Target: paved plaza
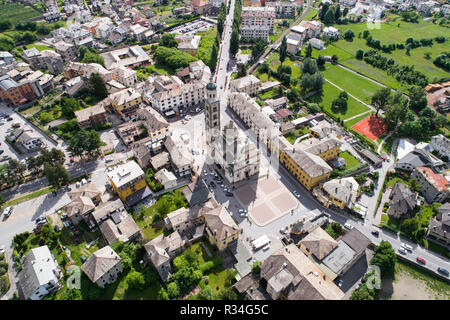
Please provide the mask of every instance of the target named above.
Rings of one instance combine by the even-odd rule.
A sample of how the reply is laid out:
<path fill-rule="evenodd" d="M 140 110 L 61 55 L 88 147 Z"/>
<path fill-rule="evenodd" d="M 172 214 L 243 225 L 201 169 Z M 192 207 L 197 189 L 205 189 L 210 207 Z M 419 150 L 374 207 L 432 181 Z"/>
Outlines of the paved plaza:
<path fill-rule="evenodd" d="M 272 176 L 260 176 L 258 180 L 245 185 L 239 188 L 234 192 L 241 205 L 249 211 L 250 218 L 259 226 L 264 226 L 279 218 L 297 208 L 298 202 L 288 189 L 276 179 Z"/>

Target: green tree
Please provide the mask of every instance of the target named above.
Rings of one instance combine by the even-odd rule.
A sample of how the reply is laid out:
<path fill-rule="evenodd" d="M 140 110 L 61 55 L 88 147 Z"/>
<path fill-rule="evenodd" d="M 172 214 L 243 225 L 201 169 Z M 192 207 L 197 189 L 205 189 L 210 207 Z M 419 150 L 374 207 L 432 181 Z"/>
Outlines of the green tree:
<path fill-rule="evenodd" d="M 279 55 L 281 63 L 282 65 L 287 55 L 287 43 L 286 36 L 284 36 L 281 43 L 279 50 Z"/>
<path fill-rule="evenodd" d="M 224 290 L 220 291 L 218 295 L 218 299 L 223 300 L 238 300 L 238 297 L 234 289 L 232 288 L 225 288 Z"/>
<path fill-rule="evenodd" d="M 310 58 L 311 58 L 312 54 L 312 46 L 310 42 L 309 42 L 306 50 L 305 57 Z"/>
<path fill-rule="evenodd" d="M 261 270 L 261 266 L 262 262 L 260 261 L 256 261 L 252 264 L 252 268 L 251 270 L 252 274 L 257 275 L 259 275 Z"/>
<path fill-rule="evenodd" d="M 161 288 L 158 293 L 157 298 L 159 300 L 169 300 L 169 297 L 167 293 L 164 289 L 165 288 Z"/>
<path fill-rule="evenodd" d="M 344 39 L 349 40 L 349 41 L 353 40 L 354 36 L 355 36 L 354 32 L 350 29 L 348 29 L 344 34 Z"/>
<path fill-rule="evenodd" d="M 412 85 L 408 90 L 408 94 L 410 98 L 410 108 L 414 110 L 415 112 L 419 112 L 420 111 L 427 106 L 428 100 L 427 102 L 426 92 L 423 88 L 415 85 Z"/>
<path fill-rule="evenodd" d="M 101 100 L 107 97 L 108 96 L 108 92 L 105 81 L 104 80 L 98 73 L 92 73 L 89 78 L 89 83 L 93 90 L 93 92 L 94 96 Z"/>
<path fill-rule="evenodd" d="M 66 169 L 61 163 L 57 163 L 53 166 L 46 162 L 44 164 L 44 174 L 46 177 L 50 185 L 56 188 L 59 188 L 66 185 L 70 182 L 70 175 Z"/>
<path fill-rule="evenodd" d="M 391 245 L 388 241 L 382 240 L 379 245 L 375 247 L 375 253 L 370 263 L 379 267 L 381 272 L 382 276 L 394 271 L 395 264 L 397 260 L 396 254 Z"/>
<path fill-rule="evenodd" d="M 168 295 L 170 299 L 175 299 L 179 297 L 180 295 L 180 291 L 178 286 L 176 282 L 170 282 L 167 286 L 167 295 Z"/>
<path fill-rule="evenodd" d="M 67 290 L 61 295 L 59 299 L 62 300 L 82 300 L 82 298 L 81 291 L 77 289 L 70 289 L 68 290 Z"/>
<path fill-rule="evenodd" d="M 364 51 L 362 49 L 358 49 L 356 52 L 356 57 L 358 60 L 362 60 L 364 56 Z"/>
<path fill-rule="evenodd" d="M 80 105 L 79 101 L 74 98 L 71 98 L 63 97 L 60 102 L 61 110 L 63 116 L 69 120 L 75 117 L 74 112 L 75 111 L 82 109 L 81 105 Z"/>
<path fill-rule="evenodd" d="M 70 151 L 73 156 L 79 156 L 83 158 L 85 156 L 91 157 L 98 153 L 101 146 L 105 145 L 100 138 L 100 136 L 98 132 L 94 130 L 80 130 L 76 132 L 68 142 L 68 151 Z"/>
<path fill-rule="evenodd" d="M 350 300 L 375 300 L 375 294 L 374 289 L 368 289 L 367 285 L 365 284 L 363 284 L 359 289 L 354 291 L 350 297 Z"/>
<path fill-rule="evenodd" d="M 212 290 L 209 286 L 205 286 L 205 288 L 200 291 L 197 296 L 199 300 L 215 300 L 215 296 Z"/>
<path fill-rule="evenodd" d="M 375 92 L 371 99 L 371 103 L 372 105 L 376 110 L 376 116 L 378 116 L 379 109 L 380 110 L 384 110 L 390 101 L 391 89 L 387 87 L 383 87 Z"/>
<path fill-rule="evenodd" d="M 233 57 L 234 56 L 237 54 L 239 47 L 239 34 L 237 29 L 233 28 L 230 41 L 230 49 L 229 47 L 230 53 Z"/>
<path fill-rule="evenodd" d="M 332 25 L 334 23 L 335 19 L 335 11 L 333 7 L 330 7 L 325 14 L 324 19 L 324 23 L 327 25 Z"/>
<path fill-rule="evenodd" d="M 317 59 L 316 61 L 318 68 L 322 70 L 325 65 L 326 61 L 324 57 L 323 56 L 319 54 Z"/>
<path fill-rule="evenodd" d="M 126 281 L 128 285 L 129 288 L 137 289 L 139 290 L 143 290 L 145 287 L 145 279 L 143 274 L 133 269 L 128 273 L 128 275 L 126 277 Z"/>
<path fill-rule="evenodd" d="M 175 39 L 175 34 L 171 33 L 164 33 L 159 42 L 159 45 L 171 48 L 175 48 L 178 46 L 178 42 Z"/>

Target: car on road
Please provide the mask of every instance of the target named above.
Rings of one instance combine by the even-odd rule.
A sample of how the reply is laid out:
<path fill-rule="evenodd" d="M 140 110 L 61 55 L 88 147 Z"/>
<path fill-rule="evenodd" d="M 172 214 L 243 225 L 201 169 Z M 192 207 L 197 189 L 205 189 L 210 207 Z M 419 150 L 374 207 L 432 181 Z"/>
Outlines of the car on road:
<path fill-rule="evenodd" d="M 240 213 L 244 213 L 244 214 L 248 213 L 248 210 L 246 209 L 239 209 L 238 213 L 239 212 Z"/>
<path fill-rule="evenodd" d="M 375 236 L 378 237 L 379 235 L 379 231 L 375 230 L 374 229 L 371 233 Z"/>
<path fill-rule="evenodd" d="M 386 161 L 386 157 L 382 156 L 379 157 L 384 161 Z"/>
<path fill-rule="evenodd" d="M 353 226 L 347 222 L 347 223 L 344 224 L 344 228 L 348 229 L 349 230 L 353 229 Z"/>
<path fill-rule="evenodd" d="M 3 246 L 0 246 L 0 254 L 4 254 L 5 252 L 5 245 L 1 245 Z"/>
<path fill-rule="evenodd" d="M 402 254 L 407 254 L 407 251 L 402 247 L 401 247 L 397 250 Z"/>
<path fill-rule="evenodd" d="M 199 112 L 203 109 L 200 108 L 196 108 L 195 111 L 196 112 L 198 113 Z"/>
<path fill-rule="evenodd" d="M 241 217 L 246 217 L 247 215 L 248 214 L 243 212 L 241 213 L 240 214 Z"/>
<path fill-rule="evenodd" d="M 416 261 L 421 264 L 426 265 L 426 260 L 422 258 L 418 257 L 417 256 Z"/>
<path fill-rule="evenodd" d="M 401 243 L 401 247 L 402 247 L 407 250 L 410 251 L 414 250 L 413 249 L 411 246 L 404 243 Z"/>
<path fill-rule="evenodd" d="M 185 119 L 188 121 L 192 118 L 190 115 L 186 115 Z"/>
<path fill-rule="evenodd" d="M 282 228 L 284 227 L 280 228 L 280 233 L 285 235 L 286 234 L 288 233 L 288 227 L 286 227 Z"/>
<path fill-rule="evenodd" d="M 224 194 L 228 197 L 233 197 L 233 193 L 231 192 L 227 192 Z"/>
<path fill-rule="evenodd" d="M 338 284 L 338 287 L 342 287 L 343 283 L 343 282 L 342 278 L 341 280 L 339 280 L 337 284 Z"/>
<path fill-rule="evenodd" d="M 107 156 L 109 157 L 105 157 L 105 163 L 112 162 L 113 160 L 112 156 Z"/>
<path fill-rule="evenodd" d="M 42 221 L 47 221 L 47 219 L 44 215 L 43 217 L 40 217 L 36 219 L 36 223 L 38 223 Z"/>
<path fill-rule="evenodd" d="M 10 206 L 8 207 L 3 210 L 3 214 L 4 218 L 6 218 L 10 216 L 12 212 L 12 207 Z"/>
<path fill-rule="evenodd" d="M 214 187 L 215 189 L 216 185 L 213 180 L 212 182 L 211 180 L 210 185 L 213 189 Z"/>
<path fill-rule="evenodd" d="M 440 267 L 438 267 L 437 271 L 442 274 L 448 277 L 449 275 L 449 271 L 447 269 Z"/>
<path fill-rule="evenodd" d="M 8 122 L 13 120 L 13 118 L 11 117 L 9 117 L 5 119 L 8 121 Z"/>
<path fill-rule="evenodd" d="M 61 230 L 59 226 L 55 226 L 54 228 L 55 232 L 60 232 Z"/>
<path fill-rule="evenodd" d="M 294 197 L 295 195 L 298 199 L 300 196 L 300 194 L 295 190 L 293 190 Z"/>

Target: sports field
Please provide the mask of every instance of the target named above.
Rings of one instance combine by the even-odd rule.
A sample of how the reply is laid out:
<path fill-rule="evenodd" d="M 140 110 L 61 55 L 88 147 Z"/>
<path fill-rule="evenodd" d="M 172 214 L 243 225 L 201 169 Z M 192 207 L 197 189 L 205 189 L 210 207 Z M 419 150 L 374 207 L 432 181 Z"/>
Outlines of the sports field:
<path fill-rule="evenodd" d="M 377 117 L 374 115 L 370 115 L 370 116 L 362 120 L 355 124 L 352 128 L 357 131 L 374 141 L 384 133 L 387 132 L 387 126 L 384 122 L 382 118 Z"/>

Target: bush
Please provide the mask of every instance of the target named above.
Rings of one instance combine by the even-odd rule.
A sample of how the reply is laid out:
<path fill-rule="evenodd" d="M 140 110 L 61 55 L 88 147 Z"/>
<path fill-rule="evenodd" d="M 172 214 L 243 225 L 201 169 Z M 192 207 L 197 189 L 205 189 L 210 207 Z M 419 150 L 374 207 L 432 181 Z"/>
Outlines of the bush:
<path fill-rule="evenodd" d="M 180 295 L 180 291 L 176 282 L 172 282 L 167 285 L 167 293 L 170 299 L 174 299 L 178 297 Z"/>
<path fill-rule="evenodd" d="M 141 290 L 143 290 L 145 287 L 145 279 L 142 273 L 138 272 L 133 269 L 127 276 L 126 279 L 129 289 L 130 288 Z"/>
<path fill-rule="evenodd" d="M 204 272 L 208 271 L 214 267 L 214 263 L 213 261 L 210 261 L 206 262 L 200 265 L 199 268 L 202 272 L 202 273 L 206 273 Z"/>
<path fill-rule="evenodd" d="M 10 283 L 9 278 L 7 274 L 0 276 L 0 292 L 2 293 L 7 292 L 10 286 Z"/>

